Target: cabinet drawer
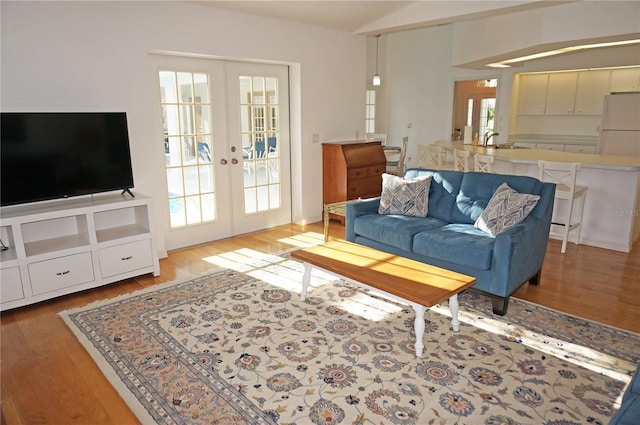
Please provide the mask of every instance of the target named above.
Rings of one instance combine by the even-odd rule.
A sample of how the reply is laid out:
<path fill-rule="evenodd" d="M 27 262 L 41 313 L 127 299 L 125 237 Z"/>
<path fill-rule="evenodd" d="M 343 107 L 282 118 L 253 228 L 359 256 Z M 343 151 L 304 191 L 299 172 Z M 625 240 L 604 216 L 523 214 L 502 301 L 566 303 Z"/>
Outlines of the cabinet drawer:
<path fill-rule="evenodd" d="M 100 268 L 103 277 L 107 277 L 147 267 L 151 267 L 153 263 L 150 240 L 139 241 L 115 246 L 103 249 L 99 251 Z"/>
<path fill-rule="evenodd" d="M 0 278 L 1 292 L 0 290 L 1 297 L 0 301 L 4 303 L 24 298 L 24 296 L 19 268 L 17 267 L 13 267 L 0 270 Z"/>
<path fill-rule="evenodd" d="M 385 164 L 377 164 L 379 165 L 374 165 L 367 167 L 349 168 L 347 172 L 347 180 L 369 177 L 375 177 L 380 176 L 385 170 Z"/>
<path fill-rule="evenodd" d="M 382 179 L 379 177 L 373 177 L 375 178 L 362 179 L 358 179 L 348 182 L 348 186 L 347 195 L 348 199 L 354 199 L 360 197 L 380 196 L 382 188 Z"/>
<path fill-rule="evenodd" d="M 28 267 L 31 285 L 34 295 L 41 294 L 68 287 L 92 281 L 94 280 L 92 257 L 90 252 L 83 253 L 30 264 Z"/>

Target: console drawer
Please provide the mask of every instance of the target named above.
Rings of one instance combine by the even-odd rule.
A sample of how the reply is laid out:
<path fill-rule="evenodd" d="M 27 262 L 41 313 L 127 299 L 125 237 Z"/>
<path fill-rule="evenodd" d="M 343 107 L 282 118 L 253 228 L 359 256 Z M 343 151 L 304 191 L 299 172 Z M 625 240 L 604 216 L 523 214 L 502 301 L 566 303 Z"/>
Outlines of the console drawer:
<path fill-rule="evenodd" d="M 90 252 L 77 254 L 29 264 L 28 267 L 32 290 L 34 295 L 41 294 L 95 280 L 93 272 L 92 256 Z"/>
<path fill-rule="evenodd" d="M 347 179 L 349 180 L 367 177 L 381 176 L 384 171 L 386 167 L 385 164 L 378 164 L 380 165 L 375 165 L 367 167 L 349 168 L 347 172 Z"/>
<path fill-rule="evenodd" d="M 4 303 L 24 298 L 20 272 L 18 267 L 11 267 L 9 268 L 0 270 L 1 300 Z"/>
<path fill-rule="evenodd" d="M 143 268 L 150 267 L 153 265 L 151 246 L 151 241 L 147 239 L 119 245 L 103 249 L 99 251 L 100 269 L 103 277 L 107 277 Z"/>

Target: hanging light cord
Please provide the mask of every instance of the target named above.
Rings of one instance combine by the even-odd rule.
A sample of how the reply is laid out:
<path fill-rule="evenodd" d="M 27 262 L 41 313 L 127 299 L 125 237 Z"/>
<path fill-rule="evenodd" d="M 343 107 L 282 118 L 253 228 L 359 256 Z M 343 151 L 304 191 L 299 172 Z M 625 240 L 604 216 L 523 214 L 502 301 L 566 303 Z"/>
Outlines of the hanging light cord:
<path fill-rule="evenodd" d="M 376 37 L 376 75 L 378 75 L 378 60 L 379 44 L 378 46 L 380 34 L 379 33 Z"/>

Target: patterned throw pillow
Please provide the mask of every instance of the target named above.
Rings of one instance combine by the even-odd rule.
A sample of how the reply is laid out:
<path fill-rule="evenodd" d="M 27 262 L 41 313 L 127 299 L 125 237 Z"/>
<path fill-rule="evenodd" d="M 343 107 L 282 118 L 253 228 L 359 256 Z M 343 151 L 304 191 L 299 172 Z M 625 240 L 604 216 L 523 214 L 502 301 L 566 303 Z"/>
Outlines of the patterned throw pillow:
<path fill-rule="evenodd" d="M 378 213 L 381 214 L 396 214 L 410 216 L 426 217 L 428 210 L 428 198 L 431 180 L 431 176 L 407 180 L 394 175 L 383 173 L 382 192 Z"/>
<path fill-rule="evenodd" d="M 518 224 L 524 220 L 534 208 L 540 198 L 539 196 L 530 194 L 521 194 L 510 187 L 507 183 L 503 183 L 496 191 L 493 195 L 488 204 L 474 225 L 478 228 L 488 233 L 494 237 L 500 233 Z"/>

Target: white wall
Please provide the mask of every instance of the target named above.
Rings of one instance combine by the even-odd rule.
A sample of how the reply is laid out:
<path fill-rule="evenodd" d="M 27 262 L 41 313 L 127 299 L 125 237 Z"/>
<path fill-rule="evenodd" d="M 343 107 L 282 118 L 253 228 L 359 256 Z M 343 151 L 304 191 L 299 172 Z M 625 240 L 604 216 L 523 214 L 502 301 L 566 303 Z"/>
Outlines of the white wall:
<path fill-rule="evenodd" d="M 495 77 L 499 74 L 495 70 L 477 71 L 451 67 L 452 37 L 452 26 L 442 26 L 387 34 L 387 60 L 382 88 L 387 101 L 386 110 L 388 114 L 386 119 L 388 140 L 400 140 L 402 136 L 409 136 L 408 166 L 417 166 L 417 144 L 430 144 L 439 139 L 450 139 L 452 126 L 453 90 L 455 80 L 468 80 Z"/>
<path fill-rule="evenodd" d="M 353 139 L 356 131 L 364 132 L 364 105 L 366 46 L 365 36 L 234 13 L 187 2 L 23 2 L 1 1 L 1 111 L 125 111 L 128 115 L 136 190 L 154 198 L 158 209 L 165 197 L 156 181 L 164 178 L 163 164 L 151 160 L 163 145 L 154 138 L 154 115 L 158 107 L 152 101 L 157 82 L 151 70 L 148 52 L 155 50 L 191 53 L 211 56 L 273 61 L 292 65 L 291 92 L 299 97 L 293 100 L 291 109 L 294 206 L 293 217 L 296 222 L 321 220 L 322 205 L 321 145 L 311 143 L 313 133 L 319 133 L 321 140 Z M 165 250 L 163 235 L 159 235 L 159 249 Z"/>

